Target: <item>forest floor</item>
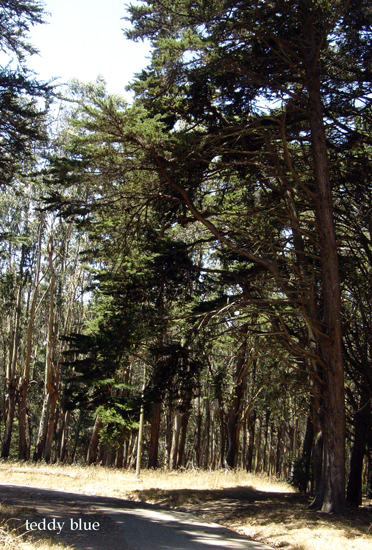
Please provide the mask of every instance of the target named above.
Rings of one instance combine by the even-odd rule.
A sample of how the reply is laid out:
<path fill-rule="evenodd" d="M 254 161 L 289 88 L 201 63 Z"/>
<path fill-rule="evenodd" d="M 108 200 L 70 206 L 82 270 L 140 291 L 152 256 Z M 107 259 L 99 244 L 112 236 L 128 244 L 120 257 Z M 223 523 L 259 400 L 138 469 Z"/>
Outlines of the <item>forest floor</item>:
<path fill-rule="evenodd" d="M 112 496 L 136 501 L 156 504 L 169 509 L 188 512 L 220 524 L 274 548 L 283 548 L 287 550 L 363 550 L 372 549 L 372 502 L 367 502 L 357 511 L 350 510 L 340 517 L 307 510 L 309 497 L 296 492 L 288 484 L 270 479 L 266 476 L 254 476 L 242 471 L 224 471 L 208 472 L 196 470 L 176 472 L 152 471 L 142 471 L 141 478 L 137 479 L 134 472 L 104 468 L 98 466 L 88 467 L 2 462 L 0 468 L 2 482 L 21 485 L 69 491 L 93 495 Z"/>

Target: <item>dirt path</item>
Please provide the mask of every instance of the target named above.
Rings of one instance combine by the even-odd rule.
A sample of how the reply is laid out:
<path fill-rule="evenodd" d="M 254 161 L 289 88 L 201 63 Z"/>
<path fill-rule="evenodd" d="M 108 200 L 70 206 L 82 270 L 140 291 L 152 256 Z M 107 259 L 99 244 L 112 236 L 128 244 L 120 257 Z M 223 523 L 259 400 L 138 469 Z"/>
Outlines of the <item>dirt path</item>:
<path fill-rule="evenodd" d="M 208 550 L 212 547 L 216 550 L 270 550 L 268 547 L 250 540 L 216 524 L 211 523 L 186 513 L 171 511 L 160 507 L 147 504 L 140 504 L 116 498 L 100 497 L 14 485 L 0 485 L 0 503 L 25 507 L 20 519 L 38 538 L 41 532 L 50 536 L 56 541 L 70 545 L 76 550 Z"/>

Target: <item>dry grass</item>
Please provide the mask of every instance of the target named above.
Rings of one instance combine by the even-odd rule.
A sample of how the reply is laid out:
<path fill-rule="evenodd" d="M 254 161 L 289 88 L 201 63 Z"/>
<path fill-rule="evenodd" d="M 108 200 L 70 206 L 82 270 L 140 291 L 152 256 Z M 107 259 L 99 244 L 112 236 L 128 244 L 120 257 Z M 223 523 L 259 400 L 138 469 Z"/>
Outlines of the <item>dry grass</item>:
<path fill-rule="evenodd" d="M 29 516 L 30 512 L 35 512 L 30 508 L 22 506 L 10 506 L 0 503 L 0 548 L 4 548 L 4 550 L 72 550 L 72 548 L 55 542 L 49 538 L 42 538 L 34 536 L 26 535 L 25 531 L 24 518 Z"/>
<path fill-rule="evenodd" d="M 143 471 L 141 479 L 136 479 L 134 472 L 121 471 L 97 466 L 91 467 L 22 464 L 22 463 L 0 463 L 3 482 L 90 494 L 112 496 L 155 503 L 180 510 L 185 510 L 222 524 L 275 548 L 284 548 L 288 550 L 372 550 L 372 507 L 367 504 L 357 512 L 350 511 L 339 518 L 307 510 L 308 498 L 295 492 L 288 484 L 269 479 L 265 476 L 257 477 L 242 471 L 234 472 L 219 471 L 215 472 L 187 471 L 177 472 Z"/>

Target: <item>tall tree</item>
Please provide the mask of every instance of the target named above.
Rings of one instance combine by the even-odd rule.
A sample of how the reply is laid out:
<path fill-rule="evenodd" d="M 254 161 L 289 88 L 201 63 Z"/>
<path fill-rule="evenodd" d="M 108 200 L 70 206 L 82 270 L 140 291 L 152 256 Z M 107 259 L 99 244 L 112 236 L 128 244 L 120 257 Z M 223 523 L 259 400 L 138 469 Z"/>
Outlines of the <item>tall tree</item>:
<path fill-rule="evenodd" d="M 299 306 L 310 329 L 309 352 L 317 355 L 314 379 L 321 381 L 316 390 L 324 442 L 322 480 L 318 487 L 315 505 L 326 511 L 338 511 L 344 506 L 345 449 L 344 371 L 342 352 L 342 311 L 334 210 L 337 182 L 332 176 L 330 152 L 342 146 L 346 134 L 354 134 L 355 130 L 350 118 L 365 110 L 370 103 L 368 95 L 371 78 L 371 20 L 367 2 L 340 1 L 324 2 L 315 0 L 260 2 L 235 1 L 195 2 L 159 2 L 155 0 L 130 7 L 133 29 L 126 34 L 133 38 L 150 38 L 154 48 L 152 67 L 140 75 L 133 87 L 150 112 L 164 113 L 164 121 L 181 138 L 171 157 L 149 143 L 147 148 L 166 186 L 188 209 L 191 215 L 206 227 L 222 245 L 267 271 L 280 291 Z M 207 181 L 216 181 L 217 175 L 221 183 L 214 186 L 214 192 L 221 198 L 226 189 L 238 188 L 233 181 L 245 187 L 259 180 L 261 193 L 270 193 L 272 198 L 289 196 L 290 202 L 284 210 L 273 209 L 273 224 L 286 218 L 287 231 L 291 227 L 293 252 L 310 266 L 309 237 L 315 245 L 313 252 L 318 259 L 320 287 L 315 302 L 311 297 L 310 281 L 304 289 L 299 282 L 293 286 L 293 266 L 284 267 L 281 257 L 273 252 L 278 243 L 260 240 L 262 249 L 243 238 L 242 227 L 235 220 L 221 215 L 218 201 L 211 216 L 211 206 L 201 202 L 201 190 Z M 203 163 L 204 178 L 197 179 L 197 158 Z M 302 216 L 305 211 L 312 213 L 307 224 Z M 186 178 L 193 164 L 193 177 Z"/>

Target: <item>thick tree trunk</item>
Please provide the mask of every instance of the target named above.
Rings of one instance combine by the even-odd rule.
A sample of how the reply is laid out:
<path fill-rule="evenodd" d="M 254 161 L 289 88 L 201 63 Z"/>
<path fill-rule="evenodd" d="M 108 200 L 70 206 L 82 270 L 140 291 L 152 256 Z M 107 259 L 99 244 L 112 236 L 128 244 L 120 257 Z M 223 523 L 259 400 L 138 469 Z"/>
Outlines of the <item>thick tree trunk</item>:
<path fill-rule="evenodd" d="M 231 407 L 228 413 L 227 425 L 227 432 L 228 446 L 225 461 L 226 466 L 230 468 L 236 468 L 237 464 L 239 449 L 239 438 L 241 425 L 242 407 L 246 384 L 246 359 L 247 339 L 245 338 L 239 348 L 237 356 L 236 367 L 234 375 L 234 393 Z M 247 325 L 244 325 L 241 330 L 243 333 L 247 333 Z"/>
<path fill-rule="evenodd" d="M 314 29 L 307 29 L 309 44 L 309 55 L 306 65 L 306 72 L 309 97 L 309 118 L 311 133 L 314 172 L 316 188 L 315 213 L 319 238 L 323 310 L 322 331 L 319 337 L 319 349 L 324 375 L 323 386 L 325 402 L 325 422 L 323 436 L 323 458 L 325 462 L 322 469 L 324 492 L 322 503 L 322 511 L 339 513 L 345 505 L 345 414 L 344 391 L 344 369 L 342 353 L 342 331 L 341 318 L 342 314 L 339 272 L 331 187 L 330 183 L 327 148 L 323 117 L 320 83 Z"/>
<path fill-rule="evenodd" d="M 152 468 L 156 469 L 158 466 L 158 459 L 159 437 L 160 430 L 161 410 L 161 402 L 153 403 L 153 407 L 151 419 L 151 427 L 150 442 L 148 462 L 148 468 Z"/>

